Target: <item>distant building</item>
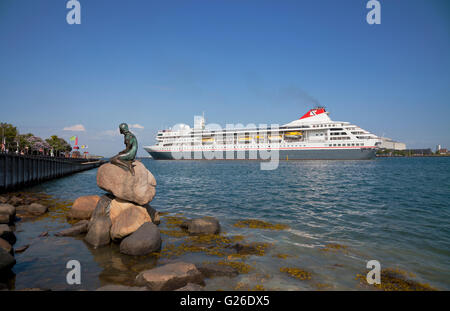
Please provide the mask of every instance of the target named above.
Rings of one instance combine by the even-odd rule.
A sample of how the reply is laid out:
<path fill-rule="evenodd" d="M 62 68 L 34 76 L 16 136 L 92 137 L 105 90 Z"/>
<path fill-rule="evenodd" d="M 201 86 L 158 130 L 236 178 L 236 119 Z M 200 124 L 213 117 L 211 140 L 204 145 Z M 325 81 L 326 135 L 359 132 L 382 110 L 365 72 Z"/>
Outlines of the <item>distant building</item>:
<path fill-rule="evenodd" d="M 445 148 L 440 148 L 439 151 L 440 154 L 447 154 L 448 152 L 449 151 Z"/>
<path fill-rule="evenodd" d="M 436 152 L 438 152 L 439 153 L 441 149 L 441 145 L 437 145 L 436 148 Z"/>
<path fill-rule="evenodd" d="M 406 150 L 406 144 L 404 143 L 398 142 L 393 140 L 389 138 L 384 137 L 380 137 L 381 143 L 379 146 L 379 148 L 383 149 L 396 150 Z"/>

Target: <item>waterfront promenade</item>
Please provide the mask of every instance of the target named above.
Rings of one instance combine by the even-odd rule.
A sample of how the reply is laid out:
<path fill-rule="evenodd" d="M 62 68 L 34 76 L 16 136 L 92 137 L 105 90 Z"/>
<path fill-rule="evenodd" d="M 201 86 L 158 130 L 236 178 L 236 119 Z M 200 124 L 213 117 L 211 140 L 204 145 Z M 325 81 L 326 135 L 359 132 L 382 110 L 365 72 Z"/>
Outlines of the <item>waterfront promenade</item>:
<path fill-rule="evenodd" d="M 101 160 L 95 160 L 44 156 L 28 155 L 20 155 L 13 153 L 0 153 L 0 193 L 36 184 L 45 181 L 57 178 L 98 167 L 106 161 Z"/>

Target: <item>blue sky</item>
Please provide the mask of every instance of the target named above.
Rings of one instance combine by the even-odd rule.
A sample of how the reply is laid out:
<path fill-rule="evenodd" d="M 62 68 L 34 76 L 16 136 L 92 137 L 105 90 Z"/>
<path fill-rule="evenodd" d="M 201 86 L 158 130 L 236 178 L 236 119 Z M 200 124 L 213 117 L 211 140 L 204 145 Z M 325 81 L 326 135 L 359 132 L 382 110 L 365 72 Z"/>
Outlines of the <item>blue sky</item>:
<path fill-rule="evenodd" d="M 56 133 L 67 139 L 73 135 L 79 136 L 80 144 L 87 144 L 91 153 L 109 156 L 123 149 L 123 139 L 114 131 L 121 122 L 140 125 L 133 129 L 140 143 L 140 155 L 146 155 L 141 146 L 153 143 L 156 130 L 179 123 L 193 124 L 193 116 L 205 112 L 208 122 L 223 124 L 230 123 L 286 123 L 300 117 L 317 102 L 327 107 L 333 120 L 349 121 L 379 135 L 384 135 L 407 143 L 408 147 L 435 147 L 437 143 L 450 148 L 450 3 L 445 0 L 381 0 L 381 25 L 367 25 L 366 0 L 252 1 L 247 0 L 163 1 L 133 0 L 81 0 L 81 25 L 67 25 L 66 20 L 66 0 L 0 0 L 0 121 L 16 124 L 21 133 L 31 132 L 44 138 Z M 84 131 L 62 130 L 78 124 L 83 125 Z"/>

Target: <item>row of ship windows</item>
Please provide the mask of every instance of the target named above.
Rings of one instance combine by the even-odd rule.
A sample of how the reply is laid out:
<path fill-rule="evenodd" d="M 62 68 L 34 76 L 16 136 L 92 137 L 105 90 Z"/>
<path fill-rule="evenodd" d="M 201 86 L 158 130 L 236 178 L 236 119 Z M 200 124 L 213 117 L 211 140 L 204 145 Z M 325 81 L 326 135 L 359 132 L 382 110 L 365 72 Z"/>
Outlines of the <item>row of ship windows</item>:
<path fill-rule="evenodd" d="M 329 127 L 342 126 L 342 124 L 321 124 L 319 125 L 312 125 L 313 128 L 318 128 Z"/>
<path fill-rule="evenodd" d="M 364 146 L 364 143 L 348 143 L 346 144 L 329 144 L 327 145 L 331 147 L 342 146 Z"/>
<path fill-rule="evenodd" d="M 364 146 L 364 143 L 349 143 L 347 144 L 328 144 L 329 147 L 341 147 L 350 146 Z M 305 147 L 305 145 L 293 145 L 293 147 Z M 242 148 L 252 148 L 255 146 L 242 146 Z M 209 149 L 211 148 L 205 147 L 199 147 L 196 149 Z M 169 150 L 171 148 L 162 148 L 165 150 Z M 270 145 L 266 146 L 269 148 L 270 148 Z"/>

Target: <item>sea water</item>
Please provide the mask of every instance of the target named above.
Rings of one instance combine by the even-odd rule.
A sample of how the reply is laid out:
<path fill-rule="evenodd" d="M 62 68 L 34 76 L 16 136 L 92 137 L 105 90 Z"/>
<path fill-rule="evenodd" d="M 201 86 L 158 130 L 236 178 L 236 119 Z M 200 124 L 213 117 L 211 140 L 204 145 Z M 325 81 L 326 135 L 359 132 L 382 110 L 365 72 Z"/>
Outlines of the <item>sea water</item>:
<path fill-rule="evenodd" d="M 450 290 L 450 158 L 381 158 L 367 161 L 283 161 L 275 171 L 260 170 L 259 162 L 249 161 L 160 161 L 140 159 L 157 179 L 157 194 L 151 204 L 156 210 L 174 215 L 181 214 L 185 218 L 211 216 L 218 218 L 225 236 L 239 235 L 245 237 L 245 242 L 263 242 L 271 245 L 263 256 L 250 256 L 243 261 L 251 267 L 251 271 L 231 279 L 222 277 L 206 279 L 206 289 L 216 290 L 251 289 L 258 285 L 268 290 L 352 290 L 365 289 L 355 277 L 368 272 L 366 265 L 369 260 L 378 260 L 383 268 L 393 268 L 407 271 L 415 281 L 429 284 L 437 289 Z M 196 263 L 219 261 L 224 259 L 200 253 L 186 254 L 169 259 L 152 256 L 132 257 L 120 254 L 117 244 L 93 250 L 80 238 L 56 237 L 52 234 L 69 226 L 56 207 L 48 215 L 34 220 L 17 222 L 17 246 L 31 244 L 24 253 L 16 254 L 15 276 L 10 285 L 17 289 L 35 287 L 59 290 L 94 289 L 107 284 L 133 285 L 133 281 L 138 272 L 175 260 L 183 260 Z M 96 184 L 96 170 L 90 170 L 26 189 L 32 192 L 45 192 L 60 200 L 74 201 L 79 196 L 104 193 Z M 235 222 L 248 219 L 256 219 L 289 226 L 283 230 L 270 230 L 235 227 Z M 66 263 L 74 258 L 81 263 L 81 285 L 66 284 Z M 311 280 L 298 280 L 279 270 L 284 267 L 300 268 L 311 273 Z M 178 239 L 163 235 L 163 248 Z M 43 230 L 51 234 L 47 237 L 38 237 Z M 331 245 L 339 245 L 337 249 L 327 248 Z"/>

